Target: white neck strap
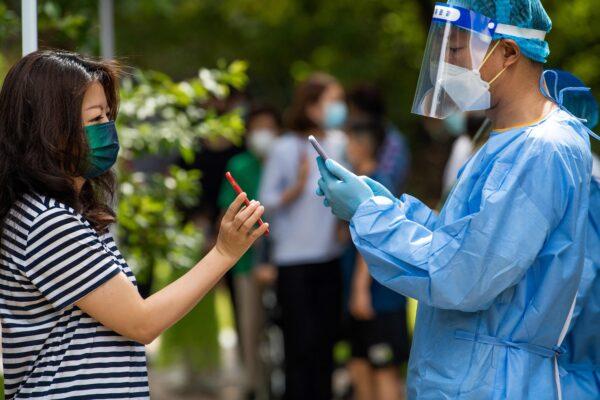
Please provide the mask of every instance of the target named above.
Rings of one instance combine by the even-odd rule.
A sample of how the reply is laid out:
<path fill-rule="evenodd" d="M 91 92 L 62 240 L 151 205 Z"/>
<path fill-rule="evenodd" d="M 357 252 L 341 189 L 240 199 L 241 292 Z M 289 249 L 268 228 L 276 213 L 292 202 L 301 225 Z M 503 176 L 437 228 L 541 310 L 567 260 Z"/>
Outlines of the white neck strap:
<path fill-rule="evenodd" d="M 546 32 L 539 30 L 527 28 L 523 28 L 511 25 L 503 24 L 497 24 L 495 32 L 497 34 L 502 34 L 529 39 L 535 39 L 543 41 L 546 35 Z"/>

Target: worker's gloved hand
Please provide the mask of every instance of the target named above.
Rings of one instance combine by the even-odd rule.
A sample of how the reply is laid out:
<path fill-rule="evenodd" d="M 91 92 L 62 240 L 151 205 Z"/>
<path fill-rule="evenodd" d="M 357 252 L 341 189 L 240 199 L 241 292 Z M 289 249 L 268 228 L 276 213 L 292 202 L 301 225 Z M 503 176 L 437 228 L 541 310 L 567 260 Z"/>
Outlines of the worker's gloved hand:
<path fill-rule="evenodd" d="M 399 201 L 384 185 L 373 179 L 369 177 L 365 176 L 359 176 L 370 188 L 373 192 L 375 196 L 380 196 L 388 198 L 394 202 Z"/>
<path fill-rule="evenodd" d="M 384 185 L 377 181 L 367 176 L 362 175 L 358 177 L 363 180 L 371 189 L 373 192 L 374 196 L 380 196 L 385 197 L 395 202 L 399 201 Z M 317 190 L 317 196 L 325 196 L 320 187 Z M 329 207 L 329 201 L 325 198 L 324 203 L 326 207 Z"/>
<path fill-rule="evenodd" d="M 360 178 L 346 169 L 336 162 L 330 159 L 324 162 L 321 157 L 317 157 L 317 161 L 321 177 L 318 183 L 317 195 L 321 196 L 325 196 L 324 204 L 331 207 L 334 215 L 341 219 L 348 221 L 352 218 L 360 204 L 374 196 L 374 194 L 370 187 Z"/>

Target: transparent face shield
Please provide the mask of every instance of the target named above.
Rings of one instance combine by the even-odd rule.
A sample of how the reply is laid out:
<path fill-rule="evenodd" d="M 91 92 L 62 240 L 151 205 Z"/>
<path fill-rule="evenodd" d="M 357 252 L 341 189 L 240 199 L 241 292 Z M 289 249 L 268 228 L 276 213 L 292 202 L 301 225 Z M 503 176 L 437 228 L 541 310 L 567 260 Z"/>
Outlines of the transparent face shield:
<path fill-rule="evenodd" d="M 464 8 L 437 3 L 434 12 L 412 109 L 412 113 L 435 118 L 443 119 L 458 112 L 481 110 L 489 108 L 489 84 L 481 79 L 479 70 L 486 60 L 496 25 L 494 21 L 487 17 Z"/>

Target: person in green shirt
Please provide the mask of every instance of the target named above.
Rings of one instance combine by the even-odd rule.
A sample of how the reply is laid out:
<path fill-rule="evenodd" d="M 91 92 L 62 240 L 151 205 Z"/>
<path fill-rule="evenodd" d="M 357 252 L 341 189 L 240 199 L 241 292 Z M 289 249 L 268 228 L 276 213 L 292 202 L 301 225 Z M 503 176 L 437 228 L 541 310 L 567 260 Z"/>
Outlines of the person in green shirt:
<path fill-rule="evenodd" d="M 257 263 L 257 256 L 255 250 L 251 248 L 238 262 L 231 271 L 233 280 L 231 289 L 242 354 L 242 361 L 246 371 L 248 398 L 252 398 L 260 386 L 261 369 L 257 351 L 260 332 L 263 319 L 259 285 L 253 274 L 253 268 Z M 262 106 L 252 108 L 246 119 L 246 127 L 247 131 L 245 139 L 247 149 L 229 160 L 226 170 L 230 172 L 247 195 L 249 199 L 257 199 L 264 160 L 281 130 L 280 116 L 275 110 L 269 107 Z M 224 179 L 219 193 L 218 204 L 220 208 L 224 212 L 236 195 L 229 183 Z M 266 265 L 259 269 L 268 269 Z"/>

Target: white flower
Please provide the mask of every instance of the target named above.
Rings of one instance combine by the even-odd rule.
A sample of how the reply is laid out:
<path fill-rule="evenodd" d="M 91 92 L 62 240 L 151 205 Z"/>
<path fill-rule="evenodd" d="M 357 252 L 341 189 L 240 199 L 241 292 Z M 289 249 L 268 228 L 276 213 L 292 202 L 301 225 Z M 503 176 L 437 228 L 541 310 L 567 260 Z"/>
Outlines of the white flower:
<path fill-rule="evenodd" d="M 172 177 L 166 177 L 164 181 L 165 187 L 166 187 L 171 190 L 175 189 L 176 187 L 176 180 Z"/>

